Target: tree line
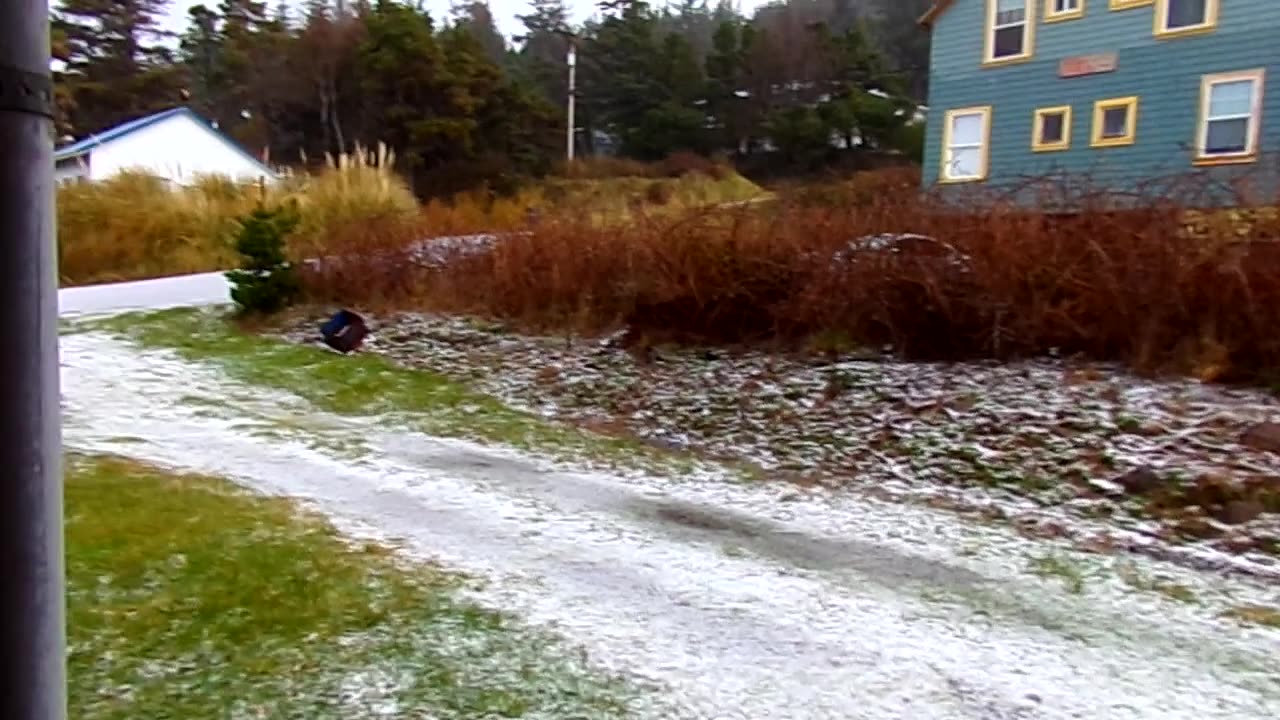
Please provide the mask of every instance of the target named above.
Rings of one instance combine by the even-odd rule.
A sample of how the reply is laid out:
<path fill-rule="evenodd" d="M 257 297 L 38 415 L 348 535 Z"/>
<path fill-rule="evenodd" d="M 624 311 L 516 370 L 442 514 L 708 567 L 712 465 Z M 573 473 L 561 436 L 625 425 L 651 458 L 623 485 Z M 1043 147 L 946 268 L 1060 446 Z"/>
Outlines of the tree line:
<path fill-rule="evenodd" d="M 614 153 L 650 161 L 679 151 L 731 155 L 741 160 L 771 156 L 802 170 L 819 167 L 841 152 L 918 153 L 921 129 L 908 121 L 926 91 L 928 36 L 914 22 L 931 0 L 782 0 L 745 16 L 725 0 L 680 0 L 662 7 L 643 0 L 605 0 L 587 23 L 572 24 L 566 0 L 532 0 L 513 39 L 500 34 L 486 0 L 460 0 L 445 18 L 434 18 L 417 2 L 390 0 L 309 0 L 303 4 L 232 0 L 191 7 L 184 30 L 176 35 L 161 29 L 169 0 L 61 0 L 52 17 L 58 133 L 74 139 L 180 103 L 191 106 L 254 153 L 279 163 L 318 162 L 324 157 L 383 142 L 395 150 L 399 168 L 425 196 L 487 184 L 496 188 L 549 171 L 564 154 L 568 48 L 574 43 L 578 59 L 576 146 L 581 153 Z"/>

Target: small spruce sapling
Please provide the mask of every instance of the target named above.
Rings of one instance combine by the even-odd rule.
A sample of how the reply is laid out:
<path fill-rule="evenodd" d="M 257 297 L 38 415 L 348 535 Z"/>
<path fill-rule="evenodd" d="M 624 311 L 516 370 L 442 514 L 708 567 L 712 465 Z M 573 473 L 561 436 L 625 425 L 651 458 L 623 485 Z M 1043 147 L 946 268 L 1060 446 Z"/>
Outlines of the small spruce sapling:
<path fill-rule="evenodd" d="M 226 272 L 226 276 L 231 285 L 231 297 L 242 313 L 269 314 L 280 311 L 295 301 L 300 292 L 300 285 L 295 269 L 288 261 L 285 254 L 285 240 L 300 221 L 295 212 L 282 208 L 268 209 L 260 206 L 240 221 L 240 228 L 235 247 L 242 257 L 241 269 Z"/>

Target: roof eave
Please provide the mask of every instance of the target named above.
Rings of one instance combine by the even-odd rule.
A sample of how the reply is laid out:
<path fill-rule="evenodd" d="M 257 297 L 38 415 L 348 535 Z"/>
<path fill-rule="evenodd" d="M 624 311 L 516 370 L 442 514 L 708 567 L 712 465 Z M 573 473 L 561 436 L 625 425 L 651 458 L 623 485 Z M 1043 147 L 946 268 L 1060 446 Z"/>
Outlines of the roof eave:
<path fill-rule="evenodd" d="M 954 2 L 954 0 L 939 0 L 923 15 L 917 20 L 918 24 L 930 30 L 936 19 L 944 13 Z"/>
<path fill-rule="evenodd" d="M 54 157 L 55 162 L 82 157 L 90 154 L 93 148 L 86 148 L 72 152 L 55 152 Z"/>

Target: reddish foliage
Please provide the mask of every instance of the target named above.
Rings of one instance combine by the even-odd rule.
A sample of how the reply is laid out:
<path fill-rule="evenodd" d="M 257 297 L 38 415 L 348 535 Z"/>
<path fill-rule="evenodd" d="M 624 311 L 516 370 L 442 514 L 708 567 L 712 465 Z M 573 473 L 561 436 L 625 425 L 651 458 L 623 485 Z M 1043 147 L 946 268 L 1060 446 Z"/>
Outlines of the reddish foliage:
<path fill-rule="evenodd" d="M 1057 351 L 1128 362 L 1142 370 L 1177 369 L 1216 379 L 1263 376 L 1280 367 L 1280 246 L 1267 222 L 1187 237 L 1182 211 L 1175 207 L 1053 215 L 993 207 L 983 212 L 960 212 L 901 191 L 872 192 L 869 180 L 851 189 L 847 203 L 791 201 L 695 213 L 676 220 L 639 217 L 626 226 L 601 228 L 573 218 L 546 219 L 529 234 L 507 236 L 486 252 L 449 251 L 450 261 L 426 267 L 406 261 L 407 240 L 430 236 L 430 228 L 350 228 L 334 235 L 334 252 L 345 256 L 357 248 L 358 260 L 307 275 L 313 294 L 328 299 L 389 302 L 407 308 L 487 315 L 531 325 L 594 332 L 629 324 L 636 336 L 692 342 L 799 342 L 821 333 L 835 333 L 867 345 L 891 344 L 907 357 L 932 359 L 1005 358 Z M 857 243 L 851 241 L 887 233 L 913 233 L 925 239 Z M 909 177 L 881 178 L 882 188 L 898 190 Z"/>

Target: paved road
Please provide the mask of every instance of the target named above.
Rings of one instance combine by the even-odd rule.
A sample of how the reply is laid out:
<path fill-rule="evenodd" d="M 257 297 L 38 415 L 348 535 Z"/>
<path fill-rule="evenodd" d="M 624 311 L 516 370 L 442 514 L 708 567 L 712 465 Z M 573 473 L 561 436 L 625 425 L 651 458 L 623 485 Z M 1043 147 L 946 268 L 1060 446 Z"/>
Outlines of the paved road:
<path fill-rule="evenodd" d="M 223 273 L 215 272 L 125 283 L 59 289 L 59 314 L 66 316 L 119 312 L 134 310 L 211 305 L 229 302 L 229 287 Z"/>
<path fill-rule="evenodd" d="M 651 718 L 1029 720 L 1067 718 L 1194 720 L 1280 718 L 1280 632 L 1248 631 L 1216 618 L 1213 611 L 1101 580 L 1075 594 L 1059 580 L 1027 573 L 1030 559 L 1050 557 L 1060 564 L 1100 562 L 937 512 L 848 497 L 813 495 L 783 502 L 781 487 L 736 485 L 715 477 L 676 480 L 633 474 L 622 477 L 555 466 L 519 453 L 424 436 L 381 418 L 350 418 L 317 411 L 300 398 L 236 383 L 214 369 L 164 352 L 146 352 L 100 333 L 75 333 L 61 339 L 66 444 L 80 450 L 124 454 L 165 465 L 225 476 L 263 491 L 305 498 L 351 534 L 395 542 L 406 552 L 491 580 L 475 598 L 554 628 L 600 664 L 657 688 L 637 714 Z M 216 302 L 226 298 L 220 278 L 205 275 L 124 286 L 67 290 L 59 299 L 64 314 Z M 1180 580 L 1207 593 L 1228 582 L 1176 568 Z"/>

